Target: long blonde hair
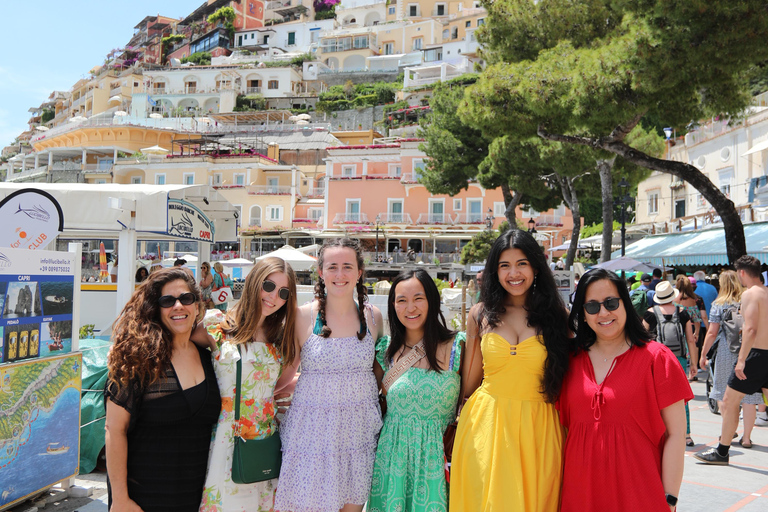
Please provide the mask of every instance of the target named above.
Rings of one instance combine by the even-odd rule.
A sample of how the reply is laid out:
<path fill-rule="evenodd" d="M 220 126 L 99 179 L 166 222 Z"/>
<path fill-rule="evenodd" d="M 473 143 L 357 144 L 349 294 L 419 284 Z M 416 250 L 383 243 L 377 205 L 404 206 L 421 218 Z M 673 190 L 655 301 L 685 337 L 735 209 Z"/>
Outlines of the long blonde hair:
<path fill-rule="evenodd" d="M 295 354 L 294 335 L 297 304 L 296 287 L 296 276 L 291 266 L 281 258 L 271 257 L 259 261 L 249 273 L 246 278 L 241 298 L 233 309 L 228 312 L 226 319 L 222 326 L 223 330 L 230 334 L 234 343 L 244 343 L 252 340 L 258 329 L 261 318 L 261 293 L 264 282 L 268 276 L 276 272 L 285 273 L 288 279 L 288 287 L 291 295 L 283 306 L 265 319 L 262 328 L 268 342 L 274 345 L 282 356 L 284 365 L 292 364 Z"/>
<path fill-rule="evenodd" d="M 713 304 L 721 305 L 729 303 L 740 303 L 743 290 L 743 288 L 735 271 L 730 270 L 722 272 L 719 278 L 719 285 L 720 289 L 717 297 L 713 302 Z"/>

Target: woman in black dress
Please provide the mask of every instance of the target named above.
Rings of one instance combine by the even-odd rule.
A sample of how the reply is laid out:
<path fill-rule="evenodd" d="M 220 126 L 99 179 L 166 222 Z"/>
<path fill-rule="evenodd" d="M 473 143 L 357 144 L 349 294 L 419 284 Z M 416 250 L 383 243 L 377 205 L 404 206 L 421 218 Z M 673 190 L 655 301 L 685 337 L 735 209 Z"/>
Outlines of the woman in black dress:
<path fill-rule="evenodd" d="M 106 448 L 110 512 L 135 511 L 180 512 L 197 511 L 202 496 L 212 429 L 220 412 L 221 400 L 209 352 L 190 343 L 190 334 L 203 312 L 200 291 L 191 275 L 181 268 L 169 268 L 151 274 L 145 283 L 132 296 L 114 325 L 113 344 L 108 357 L 109 380 L 107 385 Z"/>

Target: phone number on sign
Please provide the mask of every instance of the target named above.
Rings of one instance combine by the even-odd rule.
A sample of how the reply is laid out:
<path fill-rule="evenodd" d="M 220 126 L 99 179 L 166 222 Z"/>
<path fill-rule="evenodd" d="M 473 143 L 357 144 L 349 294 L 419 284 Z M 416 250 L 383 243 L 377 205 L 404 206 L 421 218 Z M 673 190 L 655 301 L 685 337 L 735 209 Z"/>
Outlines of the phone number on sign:
<path fill-rule="evenodd" d="M 70 273 L 70 266 L 48 266 L 44 265 L 40 267 L 39 271 L 44 272 L 67 273 Z"/>

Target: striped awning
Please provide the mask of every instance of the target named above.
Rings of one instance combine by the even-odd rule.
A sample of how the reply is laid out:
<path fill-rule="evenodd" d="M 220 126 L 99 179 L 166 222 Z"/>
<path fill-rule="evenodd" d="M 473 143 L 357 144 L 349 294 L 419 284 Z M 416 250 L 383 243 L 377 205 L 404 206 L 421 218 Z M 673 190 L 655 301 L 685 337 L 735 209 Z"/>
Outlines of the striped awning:
<path fill-rule="evenodd" d="M 670 265 L 674 266 L 691 265 L 701 266 L 712 265 L 729 265 L 725 244 L 725 235 L 722 227 L 714 227 L 709 229 L 648 236 L 631 245 L 626 248 L 626 256 L 640 261 L 647 262 L 657 265 Z M 758 258 L 763 264 L 768 264 L 768 222 L 745 224 L 744 229 L 748 254 Z M 620 257 L 620 251 L 612 253 L 612 258 Z"/>

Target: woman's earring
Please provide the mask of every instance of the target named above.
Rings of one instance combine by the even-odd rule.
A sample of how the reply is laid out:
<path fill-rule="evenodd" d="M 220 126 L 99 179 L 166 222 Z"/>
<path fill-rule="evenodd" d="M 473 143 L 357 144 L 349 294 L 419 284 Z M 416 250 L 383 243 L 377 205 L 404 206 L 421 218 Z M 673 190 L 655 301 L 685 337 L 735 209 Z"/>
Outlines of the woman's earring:
<path fill-rule="evenodd" d="M 534 291 L 535 291 L 537 283 L 537 273 L 534 277 L 533 286 Z"/>

